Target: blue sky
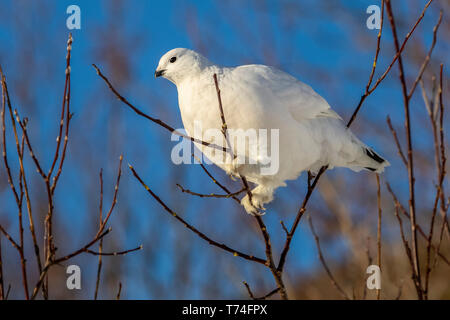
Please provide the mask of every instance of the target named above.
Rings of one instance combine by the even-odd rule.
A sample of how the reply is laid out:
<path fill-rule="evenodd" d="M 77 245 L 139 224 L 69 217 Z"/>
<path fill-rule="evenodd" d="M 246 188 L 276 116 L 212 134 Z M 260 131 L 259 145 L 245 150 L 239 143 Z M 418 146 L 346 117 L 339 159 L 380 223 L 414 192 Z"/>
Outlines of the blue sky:
<path fill-rule="evenodd" d="M 224 65 L 273 62 L 277 66 L 311 85 L 347 120 L 362 94 L 370 71 L 377 31 L 365 29 L 365 8 L 375 1 L 321 3 L 318 7 L 315 1 L 305 1 L 304 12 L 291 12 L 291 19 L 286 19 L 284 8 L 275 1 L 268 1 L 262 12 L 253 10 L 253 6 L 234 4 L 235 11 L 231 16 L 222 14 L 223 6 L 213 1 L 128 1 L 121 3 L 101 1 L 62 1 L 19 2 L 3 1 L 0 25 L 0 62 L 8 78 L 12 96 L 20 113 L 32 119 L 29 126 L 36 144 L 42 152 L 43 162 L 48 166 L 53 145 L 47 141 L 53 141 L 64 75 L 67 7 L 75 3 L 81 7 L 82 30 L 73 30 L 74 41 L 72 56 L 72 110 L 75 114 L 71 126 L 74 147 L 70 146 L 66 166 L 79 169 L 64 172 L 57 201 L 61 222 L 80 244 L 86 241 L 85 227 L 95 210 L 85 196 L 98 190 L 98 171 L 102 166 L 111 192 L 119 153 L 124 153 L 125 206 L 119 206 L 110 224 L 116 227 L 123 245 L 130 247 L 140 243 L 148 228 L 156 228 L 169 236 L 155 248 L 157 260 L 147 270 L 138 254 L 122 258 L 129 271 L 123 281 L 126 285 L 125 298 L 158 298 L 148 293 L 136 273 L 152 272 L 170 285 L 173 272 L 171 248 L 178 245 L 172 233 L 186 231 L 178 227 L 132 178 L 125 164 L 130 162 L 164 199 L 193 221 L 202 222 L 212 201 L 194 198 L 178 193 L 168 181 L 180 177 L 195 191 L 207 187 L 207 192 L 218 192 L 206 177 L 197 178 L 202 175 L 200 167 L 177 167 L 170 163 L 170 135 L 159 127 L 139 118 L 116 100 L 95 73 L 91 64 L 96 63 L 124 96 L 151 115 L 163 119 L 175 127 L 182 127 L 177 106 L 176 88 L 167 81 L 152 77 L 161 54 L 175 47 L 186 47 L 204 51 L 212 61 Z M 384 125 L 382 136 L 377 137 L 369 120 L 383 122 L 387 114 L 391 114 L 395 124 L 401 125 L 401 95 L 397 94 L 398 87 L 392 75 L 381 89 L 368 99 L 360 115 L 364 120 L 355 122 L 354 129 L 369 144 L 392 158 L 396 157 L 395 148 L 383 144 L 389 133 Z M 291 269 L 308 270 L 318 267 L 315 248 L 309 233 L 302 225 L 291 250 Z M 126 54 L 130 75 L 117 74 L 102 54 L 111 42 Z M 182 245 L 199 247 L 195 258 L 198 262 L 196 277 L 202 282 L 202 273 L 210 264 L 202 255 L 202 250 L 213 250 L 188 233 Z M 278 219 L 289 216 L 282 212 L 271 212 L 266 219 L 274 234 L 281 236 Z M 284 189 L 276 193 L 289 209 L 294 211 L 302 196 L 295 198 Z M 424 21 L 420 37 L 428 46 L 435 17 L 430 14 Z M 215 226 L 226 225 L 228 204 L 217 209 Z M 392 56 L 392 46 L 388 43 L 380 59 L 381 71 Z M 397 172 L 387 172 L 388 177 L 398 177 L 393 185 L 402 188 L 405 175 Z M 34 57 L 33 63 L 26 72 L 21 67 L 27 54 Z M 22 97 L 16 85 L 25 82 L 29 99 Z M 274 55 L 268 57 L 262 49 L 267 41 L 272 46 Z M 234 297 L 235 286 L 225 281 L 224 285 L 230 297 Z M 340 170 L 339 174 L 351 183 L 353 172 Z M 417 16 L 419 9 L 402 7 L 402 12 Z M 228 227 L 215 230 L 214 234 L 225 239 Z M 448 61 L 444 48 L 436 48 L 436 55 Z M 202 298 L 202 293 L 194 290 L 186 298 Z M 240 29 L 232 18 L 241 20 L 247 28 Z M 121 213 L 127 216 L 127 228 L 122 226 Z M 259 29 L 258 19 L 263 19 L 266 29 Z M 114 19 L 111 15 L 114 5 L 119 12 Z M 88 262 L 79 261 L 92 268 L 95 257 Z M 8 189 L 1 193 L 2 200 L 8 198 Z M 200 42 L 192 39 L 196 32 L 200 34 Z M 90 163 L 89 170 L 81 166 L 81 162 Z M 357 34 L 352 32 L 355 25 L 361 28 Z M 337 8 L 324 12 L 328 4 Z M 303 181 L 288 184 L 299 187 Z M 391 39 L 390 33 L 386 32 L 386 42 Z M 25 29 L 32 38 L 24 38 Z M 391 162 L 395 167 L 399 162 L 394 158 Z M 27 83 L 28 71 L 33 82 Z M 236 266 L 244 268 L 242 262 L 236 262 Z M 281 246 L 281 240 L 275 240 L 275 245 Z M 34 9 L 39 9 L 40 14 L 32 14 Z M 416 136 L 420 147 L 422 137 Z M 153 244 L 143 243 L 145 249 Z M 5 208 L 14 208 L 10 202 Z M 218 42 L 209 46 L 208 41 Z M 169 294 L 165 298 L 177 297 Z"/>

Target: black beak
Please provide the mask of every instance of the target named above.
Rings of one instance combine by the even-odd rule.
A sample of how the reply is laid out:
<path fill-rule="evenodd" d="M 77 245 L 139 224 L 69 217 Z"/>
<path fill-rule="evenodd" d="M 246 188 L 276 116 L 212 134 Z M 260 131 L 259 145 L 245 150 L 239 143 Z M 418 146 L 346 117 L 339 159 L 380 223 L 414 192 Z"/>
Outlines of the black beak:
<path fill-rule="evenodd" d="M 155 73 L 155 78 L 159 77 L 164 75 L 165 71 L 166 70 L 156 70 Z"/>

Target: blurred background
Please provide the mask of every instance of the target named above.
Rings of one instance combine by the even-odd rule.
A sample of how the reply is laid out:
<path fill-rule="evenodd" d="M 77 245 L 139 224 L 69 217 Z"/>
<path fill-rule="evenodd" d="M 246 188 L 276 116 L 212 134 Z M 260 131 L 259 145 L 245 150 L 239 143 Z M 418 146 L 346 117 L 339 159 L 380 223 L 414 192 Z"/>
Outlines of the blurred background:
<path fill-rule="evenodd" d="M 99 299 L 115 299 L 120 281 L 123 299 L 239 299 L 249 297 L 242 281 L 247 281 L 258 296 L 275 288 L 273 277 L 264 266 L 248 262 L 209 245 L 172 218 L 146 192 L 127 168 L 126 163 L 133 165 L 145 181 L 173 210 L 214 239 L 246 252 L 264 257 L 264 245 L 255 221 L 231 199 L 202 199 L 180 192 L 175 183 L 199 193 L 221 193 L 198 165 L 176 165 L 172 163 L 170 133 L 135 114 L 118 101 L 90 65 L 95 63 L 124 97 L 147 113 L 177 128 L 182 128 L 175 85 L 163 79 L 155 79 L 153 75 L 160 57 L 171 48 L 186 47 L 198 51 L 215 63 L 228 66 L 255 63 L 276 66 L 312 86 L 345 120 L 349 119 L 365 88 L 372 66 L 378 31 L 366 28 L 367 6 L 380 3 L 375 0 L 351 1 L 176 1 L 50 1 L 2 0 L 0 6 L 0 63 L 6 76 L 13 107 L 29 119 L 28 131 L 36 153 L 46 169 L 51 165 L 59 125 L 65 73 L 66 42 L 70 31 L 66 27 L 66 8 L 73 3 L 81 7 L 81 30 L 73 30 L 71 109 L 74 114 L 71 123 L 67 157 L 55 196 L 54 229 L 58 256 L 80 247 L 94 236 L 98 228 L 99 172 L 103 167 L 105 209 L 112 200 L 119 156 L 124 155 L 123 172 L 116 209 L 109 222 L 114 231 L 104 239 L 104 251 L 120 251 L 143 244 L 143 250 L 116 257 L 104 257 Z M 322 177 L 308 208 L 313 218 L 326 260 L 336 279 L 349 296 L 375 298 L 374 290 L 365 291 L 367 266 L 376 258 L 377 203 L 375 175 L 369 172 L 355 173 L 347 169 L 333 169 Z M 382 298 L 416 298 L 410 269 L 400 236 L 392 199 L 385 186 L 388 180 L 404 206 L 408 205 L 408 177 L 386 122 L 389 114 L 404 144 L 404 112 L 397 65 L 365 103 L 352 127 L 355 134 L 389 160 L 391 165 L 381 178 L 382 222 Z M 414 80 L 432 42 L 433 29 L 442 8 L 445 12 L 430 65 L 424 75 L 425 86 L 430 91 L 432 75 L 439 75 L 439 63 L 444 62 L 444 102 L 449 106 L 450 3 L 445 0 L 434 0 L 403 54 L 408 85 Z M 301 223 L 292 243 L 284 277 L 291 299 L 326 299 L 341 298 L 329 280 L 317 256 L 317 248 L 305 218 Z M 419 88 L 411 100 L 418 221 L 427 231 L 435 194 L 436 174 L 431 126 Z M 279 220 L 290 226 L 305 194 L 306 176 L 277 190 L 275 201 L 268 205 L 265 220 L 272 238 L 276 262 L 285 239 Z M 50 298 L 71 299 L 92 299 L 94 295 L 98 258 L 84 253 L 67 263 L 80 265 L 82 272 L 82 290 L 67 290 L 64 266 L 55 266 L 50 273 Z M 47 212 L 45 185 L 27 154 L 25 158 L 38 238 L 43 238 L 43 220 Z M 18 253 L 3 236 L 1 238 L 5 287 L 11 283 L 10 299 L 23 299 Z M 17 208 L 2 164 L 0 168 L 0 222 L 14 237 L 18 235 Z M 402 39 L 420 15 L 426 0 L 394 1 L 399 35 Z M 430 299 L 450 299 L 449 266 L 439 261 L 430 279 Z M 385 70 L 395 54 L 389 24 L 386 19 L 376 78 Z M 38 276 L 26 221 L 25 250 L 28 256 L 29 280 L 33 288 Z M 240 190 L 240 183 L 232 181 L 219 169 L 211 165 L 207 168 L 232 191 Z M 11 131 L 7 128 L 8 154 L 14 154 L 15 145 Z M 444 235 L 441 253 L 450 257 L 449 239 Z M 18 177 L 18 163 L 10 160 L 14 178 Z M 421 260 L 425 250 L 422 240 Z M 448 115 L 443 123 L 448 127 Z"/>

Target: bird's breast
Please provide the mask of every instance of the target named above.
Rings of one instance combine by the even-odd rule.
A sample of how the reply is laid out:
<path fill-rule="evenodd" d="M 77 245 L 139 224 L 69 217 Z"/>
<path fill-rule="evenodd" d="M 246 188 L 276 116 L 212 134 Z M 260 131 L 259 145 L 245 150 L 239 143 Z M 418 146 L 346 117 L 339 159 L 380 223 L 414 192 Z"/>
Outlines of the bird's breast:
<path fill-rule="evenodd" d="M 185 129 L 189 134 L 193 134 L 195 129 L 199 129 L 202 131 L 209 129 L 221 129 L 221 120 L 218 103 L 217 95 L 215 95 L 215 88 L 213 83 L 209 85 L 203 85 L 188 83 L 179 87 L 178 90 L 178 94 L 179 106 L 183 124 Z"/>

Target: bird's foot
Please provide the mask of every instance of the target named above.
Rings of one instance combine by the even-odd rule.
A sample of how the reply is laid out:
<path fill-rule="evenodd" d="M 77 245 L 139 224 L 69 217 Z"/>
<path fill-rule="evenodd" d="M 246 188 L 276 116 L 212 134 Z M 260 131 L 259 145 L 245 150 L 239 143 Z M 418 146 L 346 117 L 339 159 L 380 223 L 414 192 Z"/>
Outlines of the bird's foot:
<path fill-rule="evenodd" d="M 248 194 L 242 198 L 241 203 L 248 214 L 255 215 L 264 215 L 266 210 L 263 204 L 267 202 L 265 197 L 259 194 L 252 194 L 251 199 L 251 201 L 249 196 Z"/>

